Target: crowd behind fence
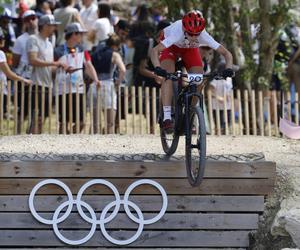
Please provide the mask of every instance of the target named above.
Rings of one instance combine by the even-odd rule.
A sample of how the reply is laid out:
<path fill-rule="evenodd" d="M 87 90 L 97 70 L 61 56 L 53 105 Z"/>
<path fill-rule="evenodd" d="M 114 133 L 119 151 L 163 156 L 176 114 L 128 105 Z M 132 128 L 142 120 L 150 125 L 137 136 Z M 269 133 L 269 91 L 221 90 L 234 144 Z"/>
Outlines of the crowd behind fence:
<path fill-rule="evenodd" d="M 38 90 L 32 97 L 32 91 L 37 85 L 30 86 L 29 91 L 25 93 L 25 87 L 23 83 L 19 84 L 8 81 L 8 94 L 4 95 L 2 86 L 0 83 L 0 135 L 11 135 L 31 133 L 36 133 L 30 130 L 30 126 L 33 122 L 37 122 L 39 111 L 42 118 L 42 125 L 41 132 L 51 134 L 108 134 L 107 123 L 108 111 L 104 109 L 102 101 L 104 97 L 100 95 L 100 87 L 96 90 L 84 88 L 83 98 L 80 100 L 78 90 L 76 96 L 76 101 L 66 107 L 66 100 L 71 97 L 63 87 L 62 99 L 58 97 L 58 87 L 50 88 L 48 94 L 44 91 L 46 87 L 42 87 L 42 94 L 38 96 Z M 214 97 L 209 89 L 204 93 L 205 99 L 205 111 L 207 130 L 208 134 L 217 135 L 249 135 L 272 136 L 280 136 L 279 127 L 279 118 L 282 116 L 299 126 L 299 98 L 296 92 L 292 96 L 290 92 L 283 93 L 272 91 L 267 92 L 251 90 L 241 90 L 237 89 L 230 92 L 230 102 L 223 101 L 223 107 L 213 105 Z M 159 103 L 160 89 L 136 87 L 120 86 L 117 91 L 117 108 L 114 132 L 120 134 L 159 134 L 159 126 L 157 122 L 159 111 Z M 35 105 L 39 102 L 38 98 L 42 99 L 41 111 L 38 110 L 38 105 L 32 106 L 31 102 L 35 99 Z M 83 115 L 83 124 L 80 123 L 80 111 Z M 46 107 L 48 107 L 49 116 L 45 118 Z M 58 107 L 61 99 L 62 115 Z M 28 102 L 25 104 L 25 95 L 28 95 Z M 68 123 L 66 119 L 67 113 L 71 122 Z M 49 103 L 45 103 L 47 94 Z M 58 120 L 61 114 L 62 122 Z M 28 114 L 24 115 L 27 107 Z M 71 118 L 75 112 L 75 119 Z M 229 97 L 224 96 L 224 100 Z M 222 112 L 226 110 L 231 112 Z"/>

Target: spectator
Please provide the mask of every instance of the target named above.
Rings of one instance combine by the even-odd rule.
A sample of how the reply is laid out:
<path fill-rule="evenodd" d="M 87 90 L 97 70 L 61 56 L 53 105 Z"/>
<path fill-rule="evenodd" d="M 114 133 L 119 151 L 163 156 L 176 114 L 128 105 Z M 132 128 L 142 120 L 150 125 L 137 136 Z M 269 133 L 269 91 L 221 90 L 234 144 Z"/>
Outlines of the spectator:
<path fill-rule="evenodd" d="M 31 10 L 28 10 L 23 13 L 22 20 L 25 33 L 18 37 L 12 50 L 13 54 L 13 67 L 15 68 L 15 72 L 19 75 L 27 79 L 31 79 L 32 70 L 32 66 L 29 64 L 27 51 L 26 48 L 26 44 L 30 36 L 31 35 L 37 33 L 37 19 L 35 11 Z M 24 117 L 28 116 L 28 100 L 29 90 L 30 86 L 25 86 L 24 99 Z M 21 102 L 22 94 L 19 90 L 18 95 L 18 117 L 20 121 L 21 109 Z M 21 127 L 19 126 L 18 129 L 18 133 L 20 133 Z M 19 85 L 18 89 L 22 89 L 21 88 L 20 82 Z M 18 122 L 18 125 L 22 125 L 21 122 Z"/>
<path fill-rule="evenodd" d="M 57 21 L 61 23 L 58 27 L 57 32 L 57 36 L 56 45 L 60 45 L 65 43 L 64 34 L 65 27 L 69 24 L 73 23 L 74 22 L 79 22 L 81 26 L 85 28 L 85 27 L 80 17 L 79 11 L 76 8 L 72 7 L 73 3 L 73 0 L 61 0 L 60 2 L 62 6 L 62 7 L 55 10 L 54 12 L 54 16 Z"/>
<path fill-rule="evenodd" d="M 38 18 L 38 19 L 44 15 L 51 14 L 52 14 L 49 3 L 47 0 L 37 0 L 36 2 L 36 6 L 35 11 Z"/>
<path fill-rule="evenodd" d="M 8 8 L 4 8 L 4 10 L 2 14 L 0 16 L 0 28 L 2 28 L 2 31 L 4 35 L 5 43 L 3 48 L 2 49 L 5 53 L 7 58 L 7 62 L 10 67 L 12 64 L 12 58 L 11 49 L 16 39 L 15 32 L 11 23 L 12 18 L 11 13 L 11 12 Z"/>
<path fill-rule="evenodd" d="M 126 69 L 121 57 L 118 52 L 120 47 L 121 41 L 119 37 L 115 34 L 111 34 L 105 43 L 107 45 L 99 44 L 95 51 L 92 55 L 92 60 L 97 72 L 98 76 L 101 81 L 101 95 L 102 105 L 107 111 L 107 128 L 108 133 L 114 133 L 115 129 L 115 119 L 117 107 L 116 103 L 117 103 L 116 89 L 124 79 Z M 119 72 L 118 78 L 114 82 L 113 75 L 115 67 L 117 67 Z M 93 88 L 94 98 L 98 95 L 94 84 Z M 97 124 L 95 123 L 96 119 L 94 119 L 94 128 L 97 132 Z M 96 115 L 96 108 L 94 104 L 94 115 Z M 93 102 L 96 103 L 96 101 Z"/>
<path fill-rule="evenodd" d="M 72 99 L 72 104 L 69 103 L 70 100 L 69 95 L 66 100 L 66 112 L 67 110 L 66 121 L 71 122 L 72 124 L 76 122 L 76 101 L 77 83 L 78 85 L 79 97 L 81 105 L 80 106 L 81 108 L 79 116 L 80 124 L 79 123 L 80 131 L 84 128 L 83 117 L 83 105 L 82 107 L 83 99 L 84 88 L 83 67 L 92 80 L 93 79 L 95 84 L 100 85 L 96 72 L 91 62 L 91 59 L 88 51 L 84 50 L 81 44 L 83 38 L 83 34 L 87 32 L 87 31 L 83 29 L 79 23 L 74 23 L 67 25 L 65 31 L 65 44 L 59 46 L 54 50 L 55 59 L 64 64 L 68 67 L 67 71 L 61 69 L 56 76 L 56 81 L 59 85 L 59 110 L 60 134 L 62 131 L 62 115 L 63 111 L 62 109 L 63 105 L 62 104 L 63 84 L 66 83 L 66 92 L 68 95 L 72 94 L 71 101 Z M 73 108 L 72 111 L 72 121 L 69 114 L 69 108 L 71 104 Z"/>
<path fill-rule="evenodd" d="M 228 123 L 230 123 L 231 111 L 231 102 L 232 102 L 231 98 L 232 82 L 232 78 L 227 77 L 226 79 L 219 80 L 215 80 L 215 79 L 210 82 L 210 87 L 212 91 L 212 102 L 213 116 L 215 121 L 217 121 L 217 113 L 219 109 L 220 118 L 220 121 L 221 133 L 225 133 L 225 116 L 226 114 Z M 225 64 L 221 63 L 218 67 L 217 71 L 222 73 L 225 68 Z M 226 101 L 226 110 L 224 110 L 224 104 Z"/>
<path fill-rule="evenodd" d="M 29 40 L 30 35 L 37 33 L 37 26 L 38 26 L 36 13 L 32 10 L 27 10 L 23 15 L 22 17 L 24 29 L 25 33 L 18 37 L 12 50 L 13 54 L 13 67 L 16 68 L 16 73 L 20 75 L 25 78 L 30 79 L 31 77 L 32 70 L 32 66 L 29 65 L 28 61 L 28 57 L 26 49 L 26 45 L 28 38 Z"/>
<path fill-rule="evenodd" d="M 45 87 L 44 105 L 45 109 L 45 117 L 49 116 L 48 115 L 49 93 L 49 88 L 52 88 L 52 69 L 56 69 L 58 67 L 62 67 L 66 68 L 66 65 L 60 62 L 55 62 L 53 59 L 53 47 L 48 38 L 54 33 L 59 22 L 56 22 L 53 15 L 44 15 L 39 19 L 38 26 L 39 30 L 38 34 L 31 35 L 26 44 L 26 48 L 28 55 L 28 59 L 30 64 L 33 68 L 32 75 L 32 79 L 34 83 L 38 85 L 38 104 L 35 103 L 35 94 L 36 88 L 33 88 L 32 95 L 32 109 L 34 109 L 36 104 L 39 110 L 38 115 L 38 124 L 35 124 L 34 119 L 32 119 L 32 123 L 29 131 L 32 133 L 41 133 L 42 122 L 43 122 L 41 114 L 42 100 L 41 96 L 43 83 Z"/>
<path fill-rule="evenodd" d="M 94 46 L 96 46 L 101 42 L 105 42 L 106 38 L 107 40 L 110 34 L 114 32 L 114 29 L 112 24 L 110 20 L 111 18 L 111 8 L 109 4 L 100 2 L 98 6 L 98 18 L 95 23 L 93 27 L 91 32 L 88 35 L 88 39 L 92 42 Z"/>
<path fill-rule="evenodd" d="M 5 37 L 2 29 L 0 27 L 0 84 L 2 85 L 1 88 L 4 95 L 4 103 L 3 101 L 4 109 L 4 114 L 6 111 L 6 105 L 9 100 L 7 98 L 7 77 L 12 80 L 19 81 L 24 81 L 25 84 L 31 84 L 32 82 L 33 81 L 24 78 L 15 74 L 15 73 L 11 71 L 7 63 L 6 57 L 4 52 L 2 50 L 5 46 Z"/>
<path fill-rule="evenodd" d="M 82 21 L 84 24 L 88 32 L 90 32 L 91 31 L 93 26 L 98 18 L 98 8 L 96 4 L 95 5 L 93 0 L 82 0 L 83 7 L 80 12 L 80 14 Z M 91 51 L 93 46 L 93 43 L 92 43 L 88 40 L 86 35 L 84 35 L 83 42 L 84 49 Z"/>

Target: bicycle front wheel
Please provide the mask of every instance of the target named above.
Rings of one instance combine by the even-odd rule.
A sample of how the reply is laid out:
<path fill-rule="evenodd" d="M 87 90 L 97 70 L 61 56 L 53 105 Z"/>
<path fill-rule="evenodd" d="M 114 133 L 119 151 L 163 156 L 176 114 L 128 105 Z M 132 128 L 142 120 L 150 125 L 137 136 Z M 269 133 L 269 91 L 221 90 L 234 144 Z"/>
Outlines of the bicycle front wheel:
<path fill-rule="evenodd" d="M 199 186 L 203 179 L 205 169 L 206 161 L 206 131 L 204 115 L 203 110 L 199 107 L 191 107 L 188 115 L 188 125 L 186 128 L 186 166 L 187 174 L 189 182 L 192 186 Z"/>

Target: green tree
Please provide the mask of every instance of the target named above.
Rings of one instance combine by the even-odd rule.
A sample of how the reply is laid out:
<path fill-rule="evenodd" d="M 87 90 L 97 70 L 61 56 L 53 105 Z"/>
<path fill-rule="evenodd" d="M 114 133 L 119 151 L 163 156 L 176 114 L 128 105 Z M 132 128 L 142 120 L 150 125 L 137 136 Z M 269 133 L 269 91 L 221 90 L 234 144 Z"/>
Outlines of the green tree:
<path fill-rule="evenodd" d="M 10 4 L 11 2 L 11 0 L 0 0 L 0 14 L 3 13 L 4 7 L 3 8 L 4 4 Z"/>

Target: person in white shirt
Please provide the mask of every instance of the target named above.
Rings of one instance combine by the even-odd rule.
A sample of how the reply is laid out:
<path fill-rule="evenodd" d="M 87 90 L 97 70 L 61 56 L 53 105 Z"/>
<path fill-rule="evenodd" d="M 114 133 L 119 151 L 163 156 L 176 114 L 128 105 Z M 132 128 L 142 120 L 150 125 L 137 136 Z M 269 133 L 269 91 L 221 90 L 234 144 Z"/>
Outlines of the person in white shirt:
<path fill-rule="evenodd" d="M 4 34 L 1 28 L 0 29 L 0 78 L 1 90 L 4 96 L 4 112 L 6 112 L 6 104 L 8 100 L 7 99 L 7 92 L 8 94 L 7 85 L 7 78 L 17 81 L 22 81 L 26 84 L 32 84 L 32 81 L 19 76 L 12 71 L 11 70 L 7 63 L 7 59 L 5 54 L 2 50 L 3 47 L 4 49 L 5 43 L 5 39 Z"/>
<path fill-rule="evenodd" d="M 110 34 L 114 33 L 114 28 L 111 22 L 111 9 L 110 5 L 106 3 L 100 2 L 98 6 L 98 18 L 94 24 L 92 30 L 88 35 L 88 39 L 92 42 L 94 47 L 96 47 L 99 43 L 100 42 L 104 42 L 103 44 L 105 44 L 105 39 L 106 41 L 108 39 L 109 35 Z"/>
<path fill-rule="evenodd" d="M 199 48 L 200 44 L 206 44 L 219 53 L 224 56 L 226 63 L 226 68 L 223 73 L 223 77 L 231 77 L 235 74 L 232 69 L 232 54 L 225 48 L 213 39 L 205 30 L 205 20 L 200 11 L 194 10 L 184 15 L 182 19 L 175 22 L 163 30 L 163 32 L 160 43 L 152 49 L 151 55 L 151 59 L 154 66 L 156 74 L 165 77 L 167 73 L 174 73 L 176 60 L 181 56 L 185 67 L 189 73 L 203 73 L 203 66 L 201 56 L 199 52 Z M 173 122 L 171 118 L 172 88 L 172 80 L 168 80 L 162 83 L 162 101 L 164 114 L 163 123 L 163 127 L 166 133 L 173 133 Z"/>
<path fill-rule="evenodd" d="M 94 4 L 94 0 L 82 0 L 83 7 L 82 8 L 80 11 L 80 15 L 83 23 L 84 23 L 86 29 L 89 33 L 91 31 L 95 23 L 98 18 L 98 8 L 96 4 Z M 83 38 L 83 45 L 85 50 L 91 51 L 92 48 L 94 44 L 87 39 L 87 35 L 85 34 Z"/>
<path fill-rule="evenodd" d="M 22 16 L 23 26 L 25 32 L 17 38 L 17 39 L 12 50 L 13 54 L 13 67 L 16 68 L 15 72 L 25 78 L 30 79 L 31 77 L 32 70 L 32 66 L 29 65 L 27 52 L 26 49 L 26 45 L 28 38 L 29 40 L 30 35 L 37 33 L 38 22 L 37 17 L 35 11 L 31 10 L 27 10 Z"/>

